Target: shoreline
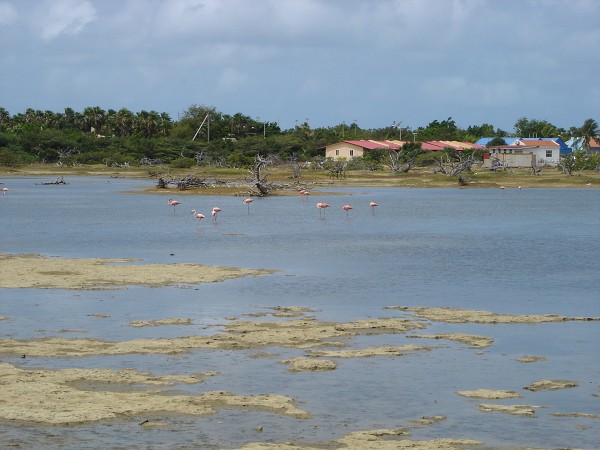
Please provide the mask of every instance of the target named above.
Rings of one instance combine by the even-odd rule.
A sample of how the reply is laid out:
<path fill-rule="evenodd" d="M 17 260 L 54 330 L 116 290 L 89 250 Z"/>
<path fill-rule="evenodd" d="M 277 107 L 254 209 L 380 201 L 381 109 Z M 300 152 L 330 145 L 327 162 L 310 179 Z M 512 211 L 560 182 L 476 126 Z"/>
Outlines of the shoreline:
<path fill-rule="evenodd" d="M 287 186 L 283 191 L 274 191 L 273 195 L 291 195 L 301 189 L 317 189 L 321 187 L 382 187 L 405 188 L 459 188 L 463 189 L 498 188 L 600 188 L 600 174 L 592 171 L 582 171 L 572 175 L 564 174 L 555 168 L 546 167 L 540 175 L 532 175 L 525 169 L 514 169 L 496 173 L 476 166 L 471 172 L 460 175 L 467 180 L 467 184 L 460 184 L 458 180 L 459 176 L 448 176 L 433 172 L 434 167 L 418 167 L 407 173 L 395 175 L 388 170 L 367 171 L 363 170 L 349 170 L 345 178 L 333 179 L 324 171 L 304 171 L 299 178 L 292 179 L 288 170 L 280 167 L 271 167 L 268 172 L 268 181 Z M 171 169 L 167 167 L 152 167 L 112 168 L 101 165 L 73 167 L 59 167 L 48 164 L 39 164 L 17 168 L 0 167 L 0 184 L 7 184 L 4 179 L 19 177 L 45 177 L 54 178 L 71 177 L 93 176 L 115 178 L 146 179 L 155 185 L 159 176 L 169 180 L 179 180 L 189 175 L 204 179 L 235 183 L 233 187 L 214 187 L 179 190 L 175 186 L 165 189 L 151 188 L 141 193 L 170 193 L 203 195 L 246 195 L 252 184 L 246 180 L 250 173 L 244 169 L 219 169 L 207 167 L 196 167 L 189 169 Z"/>

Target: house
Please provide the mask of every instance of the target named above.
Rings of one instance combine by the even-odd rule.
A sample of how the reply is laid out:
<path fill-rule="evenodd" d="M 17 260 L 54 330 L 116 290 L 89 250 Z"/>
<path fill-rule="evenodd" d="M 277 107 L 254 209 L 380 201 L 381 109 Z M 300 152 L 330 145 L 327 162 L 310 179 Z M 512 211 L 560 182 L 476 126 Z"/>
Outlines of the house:
<path fill-rule="evenodd" d="M 585 151 L 584 146 L 584 139 L 581 137 L 572 137 L 565 143 L 569 148 L 572 152 L 581 151 Z M 591 138 L 590 141 L 590 149 L 589 147 L 590 152 L 600 153 L 600 143 L 597 139 Z"/>
<path fill-rule="evenodd" d="M 349 160 L 358 157 L 363 157 L 369 151 L 379 149 L 400 150 L 407 141 L 391 140 L 347 140 L 326 146 L 325 151 L 325 156 L 334 160 L 345 159 Z M 457 150 L 462 150 L 474 148 L 483 148 L 482 146 L 468 142 L 450 141 L 429 141 L 421 143 L 421 149 L 428 151 L 438 151 L 450 148 Z"/>
<path fill-rule="evenodd" d="M 499 167 L 506 168 L 519 168 L 536 166 L 541 165 L 547 165 L 555 167 L 559 163 L 562 145 L 554 140 L 550 139 L 517 139 L 513 145 L 505 145 L 489 147 L 488 152 L 484 157 L 484 161 L 483 168 L 490 168 Z"/>
<path fill-rule="evenodd" d="M 559 137 L 537 138 L 509 137 L 502 137 L 506 144 L 506 145 L 510 146 L 519 145 L 519 142 L 524 143 L 530 144 L 534 144 L 538 141 L 545 141 L 550 140 L 555 142 L 559 144 L 560 148 L 560 154 L 565 155 L 570 153 L 574 150 L 571 145 L 565 142 Z M 489 137 L 484 137 L 479 139 L 476 143 L 484 147 L 488 145 L 492 140 L 497 138 Z"/>
<path fill-rule="evenodd" d="M 405 141 L 391 140 L 383 140 L 379 141 L 375 140 L 344 140 L 344 141 L 329 145 L 325 147 L 325 157 L 335 159 L 333 160 L 345 159 L 349 160 L 355 158 L 364 156 L 366 152 L 377 149 L 382 149 L 397 150 L 401 149 Z"/>

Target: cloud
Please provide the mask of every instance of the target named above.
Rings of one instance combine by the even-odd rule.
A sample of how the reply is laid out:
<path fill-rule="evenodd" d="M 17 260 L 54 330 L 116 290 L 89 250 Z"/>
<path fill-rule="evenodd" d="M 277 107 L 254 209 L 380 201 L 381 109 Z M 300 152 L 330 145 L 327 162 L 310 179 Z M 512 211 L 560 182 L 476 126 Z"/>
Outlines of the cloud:
<path fill-rule="evenodd" d="M 44 0 L 33 13 L 34 26 L 40 31 L 41 35 L 44 40 L 51 40 L 62 34 L 76 35 L 82 31 L 86 25 L 96 19 L 96 11 L 92 3 L 88 0 Z"/>
<path fill-rule="evenodd" d="M 534 117 L 551 113 L 560 126 L 579 122 L 592 115 L 598 96 L 596 45 L 600 36 L 600 0 L 589 0 L 241 0 L 0 0 L 0 40 L 11 43 L 11 50 L 0 54 L 0 86 L 15 86 L 1 93 L 6 107 L 17 112 L 29 107 L 44 109 L 85 106 L 104 102 L 100 106 L 179 111 L 193 103 L 211 105 L 228 113 L 257 114 L 290 126 L 299 118 L 310 117 L 312 125 L 358 121 L 361 127 L 376 127 L 399 119 L 411 127 L 449 116 L 472 123 L 491 122 L 503 128 L 524 114 Z M 22 87 L 25 78 L 40 88 L 36 92 Z"/>
<path fill-rule="evenodd" d="M 466 104 L 477 104 L 484 107 L 517 104 L 522 95 L 514 84 L 504 81 L 489 81 L 485 82 L 472 80 L 462 76 L 439 76 L 437 77 L 431 77 L 423 81 L 419 88 L 419 92 L 423 97 L 427 98 L 434 103 L 439 102 L 445 104 L 450 104 L 460 99 L 460 102 Z"/>
<path fill-rule="evenodd" d="M 230 68 L 226 68 L 219 76 L 217 80 L 217 91 L 225 93 L 231 93 L 232 91 L 236 91 L 243 86 L 247 79 L 246 75 L 237 70 Z"/>
<path fill-rule="evenodd" d="M 15 23 L 17 19 L 18 15 L 16 10 L 13 5 L 8 3 L 2 2 L 0 4 L 0 25 L 9 25 Z"/>

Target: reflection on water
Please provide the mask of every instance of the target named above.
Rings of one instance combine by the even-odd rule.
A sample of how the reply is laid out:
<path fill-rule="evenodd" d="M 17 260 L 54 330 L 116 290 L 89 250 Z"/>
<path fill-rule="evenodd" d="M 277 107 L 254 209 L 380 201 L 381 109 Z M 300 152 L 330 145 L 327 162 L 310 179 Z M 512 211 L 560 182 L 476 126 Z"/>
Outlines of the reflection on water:
<path fill-rule="evenodd" d="M 600 253 L 600 191 L 581 189 L 504 189 L 344 189 L 344 195 L 255 199 L 249 213 L 239 197 L 182 196 L 175 214 L 164 196 L 130 193 L 151 181 L 74 177 L 66 186 L 40 186 L 35 178 L 3 179 L 11 193 L 0 199 L 1 253 L 33 253 L 69 257 L 139 258 L 144 263 L 194 263 L 278 269 L 274 275 L 182 288 L 130 287 L 116 291 L 1 290 L 0 314 L 10 318 L 0 322 L 0 337 L 14 339 L 50 336 L 98 338 L 111 340 L 217 334 L 228 317 L 255 320 L 245 315 L 278 305 L 302 305 L 316 310 L 308 315 L 327 321 L 344 321 L 374 317 L 394 317 L 404 313 L 382 308 L 389 305 L 457 307 L 507 313 L 600 316 L 598 257 Z M 292 374 L 278 361 L 304 355 L 302 350 L 275 347 L 243 351 L 196 350 L 184 355 L 131 355 L 70 359 L 48 358 L 1 358 L 25 368 L 133 368 L 161 375 L 216 371 L 220 374 L 196 385 L 177 385 L 171 389 L 190 394 L 222 389 L 246 395 L 274 392 L 293 397 L 313 418 L 304 421 L 262 412 L 225 409 L 210 417 L 160 416 L 163 427 L 143 428 L 137 424 L 145 418 L 122 419 L 72 427 L 44 427 L 18 423 L 0 423 L 0 442 L 28 447 L 94 448 L 127 446 L 131 448 L 230 448 L 257 441 L 271 442 L 288 441 L 323 442 L 356 430 L 410 426 L 410 419 L 443 414 L 449 419 L 434 426 L 412 429 L 413 438 L 461 437 L 481 440 L 488 445 L 595 448 L 600 439 L 598 419 L 555 417 L 552 413 L 600 413 L 600 349 L 600 326 L 597 321 L 524 325 L 428 324 L 427 333 L 463 332 L 493 337 L 494 345 L 479 351 L 454 342 L 409 338 L 405 335 L 364 336 L 349 340 L 350 348 L 412 344 L 436 346 L 432 351 L 403 356 L 339 359 L 336 371 Z M 456 391 L 482 388 L 512 389 L 524 398 L 494 403 L 542 405 L 535 419 L 478 411 L 477 404 L 487 402 L 457 396 Z M 532 392 L 521 389 L 537 379 L 566 379 L 579 381 L 578 389 Z M 134 328 L 127 325 L 134 320 L 154 320 L 169 317 L 192 318 L 193 325 Z M 515 360 L 524 355 L 546 356 L 547 361 L 525 364 Z M 322 200 L 332 205 L 321 219 L 315 204 Z M 210 209 L 217 204 L 222 210 L 216 224 L 210 222 Z M 199 223 L 189 214 L 193 208 L 209 217 Z M 347 218 L 341 207 L 345 202 L 353 206 Z M 371 200 L 380 204 L 374 213 L 368 205 Z M 255 359 L 257 352 L 273 355 Z"/>

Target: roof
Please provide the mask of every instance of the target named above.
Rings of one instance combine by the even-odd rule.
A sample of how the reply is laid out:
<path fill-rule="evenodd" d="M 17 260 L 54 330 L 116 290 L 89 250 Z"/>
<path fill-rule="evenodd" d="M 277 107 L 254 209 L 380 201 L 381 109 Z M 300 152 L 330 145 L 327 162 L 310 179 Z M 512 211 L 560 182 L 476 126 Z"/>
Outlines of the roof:
<path fill-rule="evenodd" d="M 519 145 L 503 145 L 487 147 L 490 149 L 513 149 L 517 150 L 534 149 L 538 148 L 538 146 L 534 145 L 526 145 L 523 144 Z"/>
<path fill-rule="evenodd" d="M 550 139 L 546 139 L 536 138 L 538 139 L 530 138 L 532 139 L 526 138 L 522 138 L 517 141 L 517 145 L 539 146 L 548 147 L 556 147 L 556 146 L 560 147 L 560 144 L 554 140 Z"/>
<path fill-rule="evenodd" d="M 476 144 L 483 146 L 485 146 L 490 142 L 495 139 L 497 138 L 495 137 L 483 137 L 476 141 Z M 502 137 L 502 138 L 506 143 L 508 145 L 513 145 L 515 141 L 516 141 L 521 138 L 515 137 Z"/>
<path fill-rule="evenodd" d="M 365 149 L 371 150 L 378 149 L 386 149 L 397 150 L 401 148 L 404 143 L 403 141 L 399 141 L 383 140 L 379 141 L 375 140 L 345 140 L 344 142 L 361 147 Z"/>
<path fill-rule="evenodd" d="M 421 148 L 423 150 L 438 151 L 443 150 L 447 148 L 452 148 L 455 150 L 463 150 L 471 148 L 479 149 L 484 147 L 480 145 L 468 142 L 450 141 L 427 141 L 422 143 Z"/>

